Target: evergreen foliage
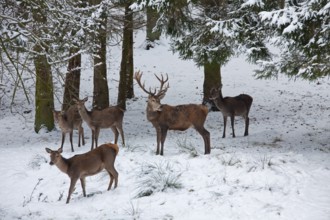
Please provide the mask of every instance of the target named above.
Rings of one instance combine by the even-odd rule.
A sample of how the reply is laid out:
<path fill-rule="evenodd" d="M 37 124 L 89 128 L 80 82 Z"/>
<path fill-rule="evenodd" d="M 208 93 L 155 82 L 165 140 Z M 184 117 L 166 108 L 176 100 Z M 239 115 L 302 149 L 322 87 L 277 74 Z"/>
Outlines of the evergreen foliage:
<path fill-rule="evenodd" d="M 256 78 L 265 78 L 276 77 L 281 73 L 290 77 L 314 80 L 330 75 L 330 66 L 328 61 L 330 57 L 330 33 L 329 29 L 330 17 L 330 3 L 325 0 L 298 0 L 294 1 L 288 0 L 284 1 L 254 0 L 230 1 L 219 0 L 215 1 L 207 0 L 200 1 L 188 0 L 173 1 L 169 0 L 158 1 L 148 0 L 140 0 L 131 7 L 138 9 L 145 7 L 152 7 L 157 9 L 161 15 L 158 23 L 159 27 L 172 37 L 172 47 L 174 51 L 178 52 L 183 59 L 193 59 L 197 65 L 203 65 L 208 62 L 216 62 L 223 66 L 234 55 L 245 54 L 250 62 L 260 64 L 261 68 L 256 71 Z M 267 46 L 273 44 L 280 49 L 279 54 L 271 54 Z"/>
<path fill-rule="evenodd" d="M 289 77 L 298 78 L 302 78 L 308 80 L 316 80 L 330 75 L 330 67 L 329 63 L 330 57 L 330 3 L 326 0 L 312 0 L 308 1 L 288 1 L 283 9 L 277 9 L 269 11 L 263 11 L 259 14 L 263 25 L 270 34 L 270 42 L 281 49 L 278 59 L 267 62 L 260 61 L 261 67 L 256 73 L 256 76 L 260 78 L 269 77 L 277 77 L 278 73 L 283 73 Z"/>

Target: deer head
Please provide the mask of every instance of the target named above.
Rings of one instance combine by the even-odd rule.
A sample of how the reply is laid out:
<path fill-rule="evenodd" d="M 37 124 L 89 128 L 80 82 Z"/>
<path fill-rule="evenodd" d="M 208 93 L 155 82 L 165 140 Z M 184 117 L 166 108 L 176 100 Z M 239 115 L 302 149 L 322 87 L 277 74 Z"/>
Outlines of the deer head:
<path fill-rule="evenodd" d="M 85 98 L 81 100 L 73 99 L 73 100 L 77 107 L 78 111 L 85 110 L 85 102 L 88 101 L 88 97 L 85 97 Z"/>
<path fill-rule="evenodd" d="M 50 155 L 50 160 L 49 164 L 52 165 L 56 164 L 61 158 L 61 153 L 63 152 L 62 148 L 60 148 L 56 151 L 54 151 L 48 148 L 46 148 L 47 153 L 51 154 Z"/>
<path fill-rule="evenodd" d="M 213 88 L 211 89 L 209 99 L 211 100 L 215 100 L 222 97 L 222 93 L 221 88 L 222 90 L 222 83 L 219 88 Z"/>
<path fill-rule="evenodd" d="M 155 76 L 158 80 L 160 83 L 160 87 L 158 91 L 155 89 L 152 91 L 150 87 L 149 90 L 146 90 L 145 87 L 145 83 L 141 83 L 142 73 L 139 71 L 135 73 L 135 79 L 143 91 L 148 94 L 148 109 L 149 107 L 151 111 L 161 111 L 161 105 L 160 101 L 164 98 L 168 88 L 169 88 L 168 77 L 167 73 L 166 75 L 166 79 L 165 80 L 163 75 L 162 74 L 159 78 L 155 73 Z"/>

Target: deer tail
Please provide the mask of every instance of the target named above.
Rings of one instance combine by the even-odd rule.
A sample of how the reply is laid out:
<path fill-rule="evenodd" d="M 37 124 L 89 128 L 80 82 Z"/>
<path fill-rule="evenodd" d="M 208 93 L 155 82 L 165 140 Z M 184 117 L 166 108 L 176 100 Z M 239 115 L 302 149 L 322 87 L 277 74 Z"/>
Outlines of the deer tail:
<path fill-rule="evenodd" d="M 206 105 L 200 105 L 202 110 L 206 116 L 207 114 L 208 116 L 209 109 Z"/>
<path fill-rule="evenodd" d="M 113 149 L 114 151 L 115 149 L 115 154 L 117 155 L 119 151 L 119 148 L 117 144 L 108 143 L 107 146 Z"/>

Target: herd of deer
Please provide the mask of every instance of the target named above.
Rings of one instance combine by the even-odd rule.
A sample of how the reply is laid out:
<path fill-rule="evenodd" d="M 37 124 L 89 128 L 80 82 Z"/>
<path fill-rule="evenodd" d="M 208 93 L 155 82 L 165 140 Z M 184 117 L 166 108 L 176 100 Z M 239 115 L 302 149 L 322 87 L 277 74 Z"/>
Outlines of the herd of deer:
<path fill-rule="evenodd" d="M 83 191 L 83 195 L 86 196 L 85 185 L 85 177 L 94 175 L 106 169 L 110 176 L 109 191 L 114 181 L 117 188 L 118 178 L 118 173 L 114 166 L 115 159 L 118 152 L 118 137 L 120 132 L 122 140 L 122 144 L 125 145 L 124 133 L 122 124 L 124 115 L 124 110 L 116 106 L 112 106 L 101 110 L 96 110 L 88 111 L 85 106 L 86 98 L 82 100 L 74 100 L 75 104 L 69 108 L 66 112 L 57 111 L 53 111 L 55 121 L 57 122 L 62 132 L 62 138 L 61 147 L 56 151 L 46 148 L 46 150 L 50 155 L 50 165 L 56 165 L 62 172 L 67 173 L 71 180 L 67 202 L 68 204 L 75 185 L 79 178 Z M 210 144 L 210 133 L 205 129 L 204 125 L 209 109 L 205 105 L 199 104 L 189 104 L 173 106 L 161 104 L 161 99 L 163 99 L 169 87 L 168 76 L 156 77 L 160 83 L 160 87 L 158 91 L 145 88 L 145 84 L 141 82 L 142 73 L 139 71 L 135 73 L 134 77 L 138 84 L 144 92 L 148 94 L 148 99 L 146 112 L 148 121 L 155 127 L 157 135 L 157 147 L 156 154 L 164 155 L 164 144 L 168 130 L 178 130 L 183 131 L 193 127 L 202 137 L 204 141 L 205 154 L 210 154 L 211 149 Z M 235 116 L 242 116 L 245 120 L 245 129 L 244 136 L 248 136 L 249 119 L 248 115 L 252 104 L 253 98 L 246 94 L 242 94 L 235 97 L 223 97 L 221 87 L 217 89 L 213 88 L 210 93 L 210 98 L 222 113 L 224 122 L 223 138 L 225 138 L 227 119 L 228 115 L 231 119 L 232 135 L 235 138 L 234 125 L 234 120 Z M 78 130 L 79 135 L 78 146 L 85 144 L 84 135 L 82 124 L 84 120 L 92 132 L 92 136 L 91 151 L 84 154 L 76 155 L 68 159 L 61 156 L 66 134 L 69 133 L 72 153 L 74 151 L 72 141 L 72 135 L 74 129 Z M 111 128 L 114 134 L 115 138 L 114 144 L 104 144 L 98 147 L 98 140 L 100 129 Z"/>

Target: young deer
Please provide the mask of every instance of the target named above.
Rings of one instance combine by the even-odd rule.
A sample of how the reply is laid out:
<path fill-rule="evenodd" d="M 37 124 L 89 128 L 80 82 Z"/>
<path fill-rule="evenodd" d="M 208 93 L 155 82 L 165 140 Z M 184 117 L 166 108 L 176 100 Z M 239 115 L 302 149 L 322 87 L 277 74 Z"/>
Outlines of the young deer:
<path fill-rule="evenodd" d="M 235 137 L 234 124 L 234 120 L 235 116 L 242 116 L 245 120 L 245 129 L 244 136 L 248 136 L 249 119 L 248 115 L 253 101 L 252 97 L 246 94 L 241 94 L 235 97 L 223 97 L 221 89 L 222 85 L 219 89 L 212 88 L 210 96 L 210 100 L 213 100 L 218 109 L 222 112 L 223 116 L 224 124 L 224 129 L 222 138 L 225 138 L 227 119 L 228 115 L 229 116 L 231 120 L 232 132 L 232 136 Z"/>
<path fill-rule="evenodd" d="M 70 186 L 66 203 L 69 203 L 72 194 L 77 181 L 80 179 L 81 184 L 83 192 L 83 196 L 86 197 L 85 182 L 85 177 L 94 175 L 100 172 L 105 168 L 110 177 L 110 182 L 107 190 L 109 191 L 114 181 L 115 181 L 114 189 L 116 188 L 118 183 L 118 173 L 114 167 L 114 163 L 119 150 L 116 144 L 107 143 L 109 144 L 104 144 L 97 148 L 84 154 L 76 155 L 68 159 L 64 158 L 61 154 L 62 152 L 62 148 L 59 148 L 56 152 L 48 148 L 45 148 L 50 155 L 50 165 L 55 165 L 63 172 L 67 174 L 70 178 Z"/>
<path fill-rule="evenodd" d="M 98 141 L 100 129 L 107 128 L 111 128 L 115 136 L 115 145 L 118 141 L 119 132 L 122 139 L 122 144 L 125 145 L 123 129 L 122 126 L 124 114 L 124 110 L 116 106 L 108 107 L 102 110 L 96 110 L 88 111 L 85 106 L 85 102 L 89 99 L 87 97 L 82 100 L 74 100 L 77 106 L 79 113 L 81 117 L 87 124 L 91 128 L 92 132 L 92 140 L 91 149 L 95 148 L 94 147 L 94 141 L 95 143 L 95 147 L 99 146 L 98 145 Z"/>
<path fill-rule="evenodd" d="M 76 129 L 78 130 L 78 136 L 79 134 L 78 141 L 78 147 L 82 146 L 80 140 L 82 140 L 82 145 L 85 145 L 84 134 L 84 130 L 82 126 L 82 118 L 81 118 L 77 108 L 74 104 L 74 106 L 70 106 L 68 110 L 66 112 L 58 111 L 53 110 L 53 113 L 54 119 L 58 124 L 62 132 L 62 139 L 61 148 L 63 148 L 63 146 L 65 139 L 66 133 L 70 134 L 71 151 L 74 152 L 73 144 L 72 142 L 73 130 Z"/>
<path fill-rule="evenodd" d="M 208 109 L 205 105 L 192 104 L 180 105 L 176 106 L 172 106 L 160 103 L 161 99 L 165 96 L 166 92 L 169 87 L 168 81 L 168 77 L 164 80 L 163 74 L 160 79 L 157 75 L 155 75 L 158 80 L 161 84 L 158 92 L 145 89 L 145 85 L 141 83 L 142 73 L 136 71 L 135 75 L 135 79 L 143 91 L 148 94 L 148 102 L 146 111 L 147 113 L 147 118 L 152 124 L 155 128 L 157 133 L 157 149 L 156 154 L 164 155 L 163 154 L 164 143 L 167 135 L 167 130 L 179 130 L 183 131 L 193 126 L 199 134 L 203 137 L 205 148 L 205 154 L 210 154 L 210 134 L 204 127 L 204 123 L 206 119 L 208 113 Z M 159 149 L 160 143 L 161 145 L 161 149 Z"/>

